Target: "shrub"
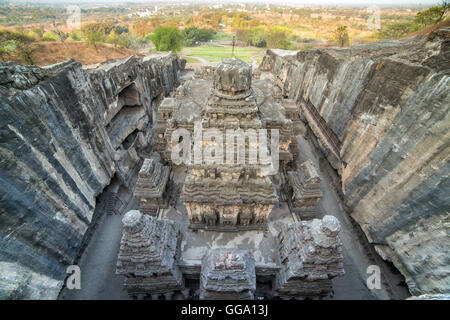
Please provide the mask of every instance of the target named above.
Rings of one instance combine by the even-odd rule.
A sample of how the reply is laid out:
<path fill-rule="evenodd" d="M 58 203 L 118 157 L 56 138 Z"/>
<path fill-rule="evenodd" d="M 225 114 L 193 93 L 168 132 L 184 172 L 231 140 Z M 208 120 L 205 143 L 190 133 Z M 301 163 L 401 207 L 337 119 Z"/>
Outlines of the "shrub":
<path fill-rule="evenodd" d="M 44 32 L 41 39 L 39 40 L 44 41 L 59 41 L 59 39 L 57 35 L 53 32 L 49 31 L 45 32 Z"/>

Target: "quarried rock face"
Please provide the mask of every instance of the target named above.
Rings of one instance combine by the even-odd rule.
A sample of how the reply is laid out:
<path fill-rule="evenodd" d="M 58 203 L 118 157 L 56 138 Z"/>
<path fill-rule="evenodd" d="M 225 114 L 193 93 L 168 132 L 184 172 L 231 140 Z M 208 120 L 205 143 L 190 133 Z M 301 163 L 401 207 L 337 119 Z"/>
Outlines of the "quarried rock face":
<path fill-rule="evenodd" d="M 164 219 L 158 219 L 142 214 L 136 210 L 131 210 L 122 219 L 124 226 L 117 263 L 116 273 L 125 276 L 125 286 L 130 296 L 137 297 L 142 297 L 149 295 L 156 299 L 158 295 L 167 294 L 172 294 L 176 291 L 180 291 L 184 289 L 184 281 L 176 260 L 179 253 L 179 229 L 175 222 Z"/>
<path fill-rule="evenodd" d="M 205 255 L 202 261 L 202 265 L 200 281 L 200 299 L 219 300 L 228 300 L 253 299 L 256 288 L 255 263 L 253 256 L 250 252 L 245 250 L 221 248 L 222 249 L 211 249 Z"/>
<path fill-rule="evenodd" d="M 317 219 L 287 225 L 279 234 L 279 252 L 281 265 L 281 269 L 274 282 L 274 286 L 275 294 L 283 298 L 318 298 L 326 296 L 330 293 L 332 286 L 331 279 L 345 274 L 343 266 L 342 244 L 338 236 L 340 229 L 340 223 L 334 216 L 327 215 L 321 220 Z"/>
<path fill-rule="evenodd" d="M 272 72 L 277 78 L 284 96 L 296 101 L 311 132 L 311 138 L 340 175 L 345 204 L 354 219 L 358 222 L 370 241 L 377 244 L 377 249 L 385 259 L 391 260 L 405 277 L 412 294 L 449 292 L 448 255 L 442 251 L 450 245 L 448 236 L 449 202 L 449 120 L 450 98 L 449 29 L 443 29 L 430 34 L 403 40 L 374 43 L 342 49 L 338 48 L 317 49 L 296 52 L 275 50 L 268 50 L 261 67 Z"/>
<path fill-rule="evenodd" d="M 0 63 L 0 261 L 0 299 L 19 299 L 56 298 L 66 275 L 66 267 L 72 264 L 79 251 L 84 236 L 92 220 L 97 198 L 115 175 L 123 186 L 129 186 L 140 167 L 152 134 L 149 123 L 154 105 L 152 100 L 161 95 L 168 94 L 178 82 L 178 73 L 181 64 L 175 55 L 142 58 L 132 57 L 83 68 L 81 64 L 72 60 L 48 67 L 22 66 L 15 63 Z"/>

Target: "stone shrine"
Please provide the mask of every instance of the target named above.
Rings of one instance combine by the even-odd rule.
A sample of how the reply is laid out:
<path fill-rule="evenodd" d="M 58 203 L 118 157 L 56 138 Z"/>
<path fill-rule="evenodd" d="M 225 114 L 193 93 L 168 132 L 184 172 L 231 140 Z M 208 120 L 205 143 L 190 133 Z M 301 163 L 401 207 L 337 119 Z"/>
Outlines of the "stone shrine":
<path fill-rule="evenodd" d="M 288 201 L 291 211 L 295 212 L 300 219 L 310 219 L 317 216 L 317 205 L 323 195 L 320 189 L 320 177 L 311 161 L 306 161 L 299 166 L 298 170 L 294 171 L 287 171 L 288 181 Z"/>
<path fill-rule="evenodd" d="M 148 214 L 153 216 L 157 214 L 158 208 L 168 208 L 168 181 L 170 172 L 170 168 L 168 166 L 164 166 L 154 159 L 145 159 L 138 175 L 138 179 L 134 193 L 134 195 L 139 201 L 139 208 L 142 213 Z"/>
<path fill-rule="evenodd" d="M 176 291 L 182 291 L 184 288 L 184 282 L 183 277 L 176 263 L 177 256 L 179 252 L 179 230 L 177 224 L 172 221 L 164 219 L 158 219 L 142 214 L 136 210 L 132 210 L 127 213 L 123 219 L 124 229 L 123 235 L 121 240 L 119 253 L 117 263 L 116 273 L 125 276 L 125 286 L 130 296 L 141 298 L 149 294 L 153 299 L 163 294 L 168 298 Z"/>
<path fill-rule="evenodd" d="M 253 256 L 249 251 L 234 249 L 213 249 L 208 251 L 203 258 L 200 279 L 200 299 L 221 300 L 253 299 L 256 288 L 255 263 Z"/>
<path fill-rule="evenodd" d="M 334 216 L 326 215 L 322 220 L 316 219 L 310 221 L 302 222 L 286 225 L 279 235 L 279 254 L 281 265 L 281 269 L 274 282 L 275 295 L 284 298 L 316 298 L 327 296 L 332 288 L 331 278 L 345 275 L 343 265 L 342 244 L 338 236 L 340 229 L 340 223 Z"/>

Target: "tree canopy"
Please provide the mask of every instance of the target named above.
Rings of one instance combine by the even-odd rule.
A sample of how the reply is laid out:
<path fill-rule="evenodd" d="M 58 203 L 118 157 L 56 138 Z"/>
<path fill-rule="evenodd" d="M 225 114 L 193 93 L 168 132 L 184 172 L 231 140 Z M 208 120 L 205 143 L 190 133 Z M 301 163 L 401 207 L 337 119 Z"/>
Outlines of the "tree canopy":
<path fill-rule="evenodd" d="M 150 37 L 153 43 L 158 51 L 168 51 L 177 52 L 181 49 L 183 38 L 178 28 L 172 27 L 156 27 L 154 34 Z"/>

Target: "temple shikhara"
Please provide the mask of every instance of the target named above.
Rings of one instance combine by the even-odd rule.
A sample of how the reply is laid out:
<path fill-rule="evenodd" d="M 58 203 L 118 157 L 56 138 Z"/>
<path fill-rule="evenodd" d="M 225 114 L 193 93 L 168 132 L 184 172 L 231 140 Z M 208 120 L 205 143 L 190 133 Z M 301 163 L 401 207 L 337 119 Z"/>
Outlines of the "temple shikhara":
<path fill-rule="evenodd" d="M 139 210 L 129 211 L 123 219 L 124 226 L 117 264 L 117 273 L 125 276 L 125 286 L 130 296 L 137 298 L 169 299 L 175 297 L 209 299 L 254 299 L 260 297 L 290 299 L 317 299 L 327 297 L 332 290 L 332 278 L 344 275 L 342 245 L 339 237 L 340 223 L 330 212 L 323 212 L 317 208 L 322 196 L 321 179 L 314 164 L 302 156 L 297 140 L 302 131 L 296 106 L 291 100 L 283 98 L 282 91 L 274 78 L 262 73 L 239 59 L 230 58 L 214 65 L 204 66 L 160 103 L 156 115 L 151 158 L 145 159 L 139 172 L 134 194 L 139 203 Z M 181 163 L 173 159 L 174 150 L 187 139 L 178 132 L 188 133 L 193 147 L 185 156 L 186 161 Z"/>

